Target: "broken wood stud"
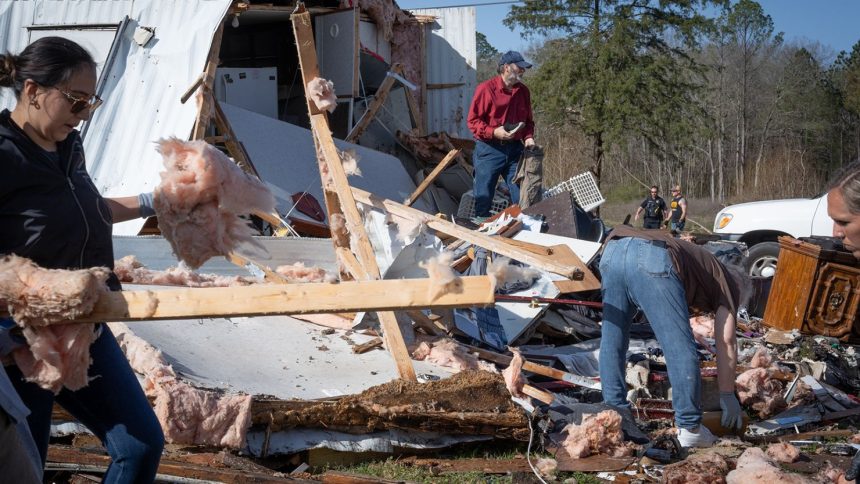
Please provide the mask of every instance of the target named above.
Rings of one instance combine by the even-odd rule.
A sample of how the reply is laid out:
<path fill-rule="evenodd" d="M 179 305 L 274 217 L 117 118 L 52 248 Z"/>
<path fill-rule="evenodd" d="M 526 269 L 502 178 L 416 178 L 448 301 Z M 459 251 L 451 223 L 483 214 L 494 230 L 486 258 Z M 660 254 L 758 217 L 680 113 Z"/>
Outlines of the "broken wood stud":
<path fill-rule="evenodd" d="M 180 100 L 182 104 L 185 104 L 188 100 L 198 88 L 199 86 L 203 84 L 205 73 L 204 71 L 196 80 L 187 90 L 181 97 Z"/>
<path fill-rule="evenodd" d="M 108 292 L 101 296 L 90 314 L 69 322 L 133 321 L 251 316 L 287 314 L 337 313 L 359 311 L 390 311 L 412 308 L 485 306 L 493 303 L 493 291 L 491 278 L 487 276 L 469 276 L 461 278 L 463 291 L 435 296 L 431 293 L 432 281 L 427 279 L 380 280 L 338 283 L 274 284 L 233 287 L 193 288 Z"/>
<path fill-rule="evenodd" d="M 365 280 L 379 279 L 381 275 L 375 256 L 353 196 L 339 156 L 332 137 L 326 114 L 320 111 L 306 89 L 305 96 L 311 123 L 311 128 L 319 160 L 320 176 L 324 180 L 323 168 L 327 166 L 334 190 L 324 183 L 326 209 L 330 222 L 334 213 L 342 213 L 353 237 L 355 246 L 351 247 L 365 273 Z M 303 85 L 307 86 L 319 73 L 315 44 L 310 15 L 302 2 L 298 2 L 296 8 L 290 17 L 296 42 Z M 377 315 L 384 332 L 386 346 L 393 358 L 400 378 L 410 381 L 418 381 L 407 347 L 394 313 L 390 311 L 379 311 Z M 353 274 L 357 279 L 359 274 Z"/>
<path fill-rule="evenodd" d="M 222 18 L 213 38 L 207 60 L 205 69 L 201 77 L 201 87 L 203 90 L 203 101 L 200 105 L 191 138 L 193 140 L 202 139 L 206 131 L 210 117 L 212 113 L 212 107 L 213 97 L 211 93 L 216 73 L 224 29 L 224 22 Z"/>
<path fill-rule="evenodd" d="M 376 337 L 364 343 L 352 346 L 353 353 L 358 354 L 362 354 L 367 352 L 375 348 L 379 347 L 381 348 L 383 344 L 383 339 Z"/>
<path fill-rule="evenodd" d="M 407 199 L 404 203 L 405 206 L 411 206 L 435 180 L 441 172 L 445 170 L 460 152 L 458 149 L 453 149 L 447 153 L 445 157 L 441 160 L 433 170 L 421 183 L 411 195 Z"/>
<path fill-rule="evenodd" d="M 530 385 L 523 385 L 522 392 L 526 395 L 536 399 L 546 404 L 551 404 L 554 400 L 554 396 L 550 393 L 539 389 Z"/>
<path fill-rule="evenodd" d="M 369 103 L 365 112 L 344 140 L 353 144 L 360 137 L 375 117 L 380 108 L 382 107 L 396 79 L 391 76 L 387 76 L 380 86 L 377 90 L 372 101 Z"/>
<path fill-rule="evenodd" d="M 429 217 L 426 213 L 393 201 L 382 199 L 366 191 L 351 186 L 355 200 L 363 204 L 384 210 L 395 216 L 409 220 L 417 220 L 424 221 L 430 228 L 453 236 L 465 241 L 537 268 L 571 278 L 578 272 L 582 271 L 575 266 L 559 263 L 547 256 L 542 256 L 509 244 L 501 240 L 457 225 L 445 220 Z"/>
<path fill-rule="evenodd" d="M 592 379 L 528 361 L 524 359 L 522 369 L 537 374 L 593 389 L 601 389 L 600 382 Z M 469 352 L 477 354 L 481 358 L 502 365 L 511 365 L 512 357 L 504 355 L 472 346 L 465 345 Z"/>

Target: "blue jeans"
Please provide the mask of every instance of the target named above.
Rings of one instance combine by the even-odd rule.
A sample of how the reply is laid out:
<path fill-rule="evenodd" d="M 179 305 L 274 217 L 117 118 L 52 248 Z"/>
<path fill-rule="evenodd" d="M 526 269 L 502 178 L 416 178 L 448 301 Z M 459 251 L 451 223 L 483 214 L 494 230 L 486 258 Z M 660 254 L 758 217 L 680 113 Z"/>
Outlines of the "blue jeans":
<path fill-rule="evenodd" d="M 513 141 L 504 144 L 497 141 L 489 143 L 477 140 L 473 154 L 474 176 L 474 187 L 473 191 L 475 207 L 475 217 L 485 217 L 489 216 L 492 201 L 499 176 L 503 177 L 511 196 L 512 204 L 519 204 L 519 188 L 514 181 L 518 163 L 524 148 L 523 142 Z"/>
<path fill-rule="evenodd" d="M 7 366 L 7 372 L 21 398 L 31 411 L 27 421 L 44 465 L 49 441 L 52 409 L 55 400 L 99 438 L 108 451 L 112 461 L 104 477 L 105 483 L 150 483 L 154 481 L 164 444 L 164 437 L 159 423 L 137 379 L 109 328 L 105 324 L 101 334 L 91 346 L 92 363 L 89 369 L 90 383 L 85 387 L 74 392 L 64 388 L 57 395 L 34 384 L 26 382 L 17 366 Z"/>
<path fill-rule="evenodd" d="M 682 220 L 684 221 L 670 221 L 670 230 L 673 231 L 682 232 L 684 229 L 686 220 Z"/>
<path fill-rule="evenodd" d="M 643 239 L 624 238 L 610 241 L 605 247 L 599 267 L 602 278 L 603 318 L 601 343 L 599 357 L 601 384 L 605 403 L 618 406 L 629 406 L 626 397 L 627 389 L 625 379 L 626 355 L 629 344 L 629 331 L 637 307 L 643 311 L 663 349 L 672 390 L 672 397 L 676 426 L 690 430 L 695 429 L 701 421 L 701 379 L 699 361 L 689 321 L 689 314 L 684 288 L 673 266 L 671 258 L 666 249 Z"/>

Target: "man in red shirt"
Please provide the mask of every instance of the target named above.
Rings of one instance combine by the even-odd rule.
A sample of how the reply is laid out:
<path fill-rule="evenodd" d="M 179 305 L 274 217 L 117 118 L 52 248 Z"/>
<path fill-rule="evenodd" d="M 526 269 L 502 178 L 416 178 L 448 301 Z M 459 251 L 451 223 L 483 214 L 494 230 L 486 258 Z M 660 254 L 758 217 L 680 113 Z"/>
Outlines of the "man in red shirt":
<path fill-rule="evenodd" d="M 534 125 L 529 90 L 521 81 L 525 70 L 532 67 L 519 52 L 509 51 L 501 56 L 498 69 L 499 75 L 482 83 L 477 87 L 470 107 L 467 123 L 476 141 L 473 157 L 474 171 L 474 183 L 475 217 L 488 217 L 492 199 L 499 176 L 504 178 L 514 204 L 519 202 L 519 188 L 514 182 L 518 163 L 524 148 L 534 146 Z"/>

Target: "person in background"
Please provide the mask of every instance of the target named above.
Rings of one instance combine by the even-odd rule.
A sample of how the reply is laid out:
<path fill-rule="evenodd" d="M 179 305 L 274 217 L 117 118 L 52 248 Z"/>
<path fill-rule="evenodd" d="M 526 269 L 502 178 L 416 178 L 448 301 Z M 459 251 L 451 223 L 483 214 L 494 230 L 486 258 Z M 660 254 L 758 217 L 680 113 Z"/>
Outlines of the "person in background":
<path fill-rule="evenodd" d="M 509 51 L 500 56 L 498 70 L 499 75 L 482 83 L 477 87 L 470 106 L 467 123 L 476 141 L 473 157 L 475 218 L 482 219 L 488 217 L 499 176 L 504 179 L 514 205 L 521 199 L 519 188 L 514 181 L 519 161 L 524 149 L 534 147 L 534 123 L 529 90 L 522 82 L 523 72 L 532 67 L 519 52 Z"/>
<path fill-rule="evenodd" d="M 82 140 L 76 127 L 88 118 L 103 101 L 96 96 L 96 65 L 90 54 L 75 42 L 59 37 L 45 37 L 33 42 L 18 55 L 7 54 L 0 57 L 0 86 L 13 89 L 17 102 L 13 110 L 0 112 L 0 164 L 4 173 L 0 180 L 0 227 L 4 228 L 0 242 L 0 255 L 13 254 L 27 258 L 42 267 L 53 269 L 77 269 L 101 266 L 113 268 L 112 224 L 153 214 L 151 194 L 110 199 L 101 196 L 87 173 Z M 26 380 L 18 367 L 13 364 L 6 366 L 6 372 L 29 411 L 28 423 L 43 465 L 46 460 L 53 406 L 56 401 L 101 440 L 112 460 L 104 476 L 104 483 L 150 483 L 154 481 L 164 445 L 164 437 L 159 423 L 136 377 L 107 325 L 92 325 L 98 337 L 90 347 L 89 385 L 76 391 L 64 388 L 56 395 Z M 108 281 L 109 290 L 122 290 L 117 277 L 112 274 Z M 3 325 L 7 332 L 15 326 Z"/>
<path fill-rule="evenodd" d="M 655 185 L 650 187 L 649 195 L 643 201 L 637 209 L 635 213 L 634 220 L 638 220 L 640 215 L 644 212 L 643 223 L 643 228 L 648 229 L 659 229 L 665 219 L 667 212 L 667 206 L 663 198 L 659 196 L 659 188 Z"/>
<path fill-rule="evenodd" d="M 827 191 L 828 215 L 834 220 L 833 235 L 841 240 L 845 249 L 853 253 L 856 258 L 860 259 L 860 160 L 856 160 L 845 166 L 836 173 L 828 184 Z"/>
<path fill-rule="evenodd" d="M 672 198 L 670 205 L 670 215 L 669 219 L 670 225 L 670 231 L 677 234 L 683 231 L 687 217 L 687 201 L 681 191 L 681 185 L 676 185 L 671 189 Z"/>
<path fill-rule="evenodd" d="M 690 308 L 715 314 L 714 332 L 715 336 L 722 426 L 731 429 L 741 429 L 743 413 L 735 393 L 735 373 L 737 362 L 736 319 L 737 309 L 749 295 L 747 279 L 720 263 L 714 255 L 698 245 L 677 239 L 667 232 L 637 229 L 621 224 L 608 235 L 599 264 L 602 283 L 603 318 L 599 355 L 599 366 L 604 402 L 610 405 L 629 408 L 625 375 L 630 328 L 638 307 L 651 325 L 664 353 L 672 392 L 672 400 L 679 441 L 683 447 L 708 447 L 717 440 L 702 423 L 700 363 L 690 324 Z"/>

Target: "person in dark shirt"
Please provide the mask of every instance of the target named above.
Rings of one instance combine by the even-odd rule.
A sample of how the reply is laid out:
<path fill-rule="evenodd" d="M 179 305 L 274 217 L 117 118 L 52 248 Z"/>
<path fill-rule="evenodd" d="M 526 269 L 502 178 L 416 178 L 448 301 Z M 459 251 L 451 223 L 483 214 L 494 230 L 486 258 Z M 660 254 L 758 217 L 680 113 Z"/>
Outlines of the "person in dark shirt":
<path fill-rule="evenodd" d="M 524 149 L 534 147 L 534 123 L 529 90 L 522 82 L 522 74 L 533 65 L 524 60 L 520 52 L 508 51 L 501 56 L 498 69 L 499 75 L 480 84 L 477 88 L 472 100 L 467 120 L 468 127 L 473 134 L 476 143 L 473 155 L 475 216 L 481 218 L 488 217 L 499 176 L 504 178 L 513 204 L 518 203 L 520 198 L 519 188 L 514 181 L 518 163 Z"/>
<path fill-rule="evenodd" d="M 671 189 L 672 198 L 670 205 L 670 231 L 677 234 L 683 231 L 684 229 L 687 217 L 687 201 L 681 191 L 681 185 L 676 185 Z"/>
<path fill-rule="evenodd" d="M 667 207 L 665 201 L 659 195 L 659 188 L 655 185 L 650 187 L 649 194 L 640 205 L 635 213 L 634 220 L 638 220 L 640 215 L 644 212 L 643 223 L 643 228 L 648 229 L 659 229 L 662 223 L 666 219 L 667 213 Z"/>
<path fill-rule="evenodd" d="M 684 447 L 708 447 L 717 440 L 701 422 L 701 381 L 699 360 L 690 324 L 690 308 L 715 314 L 715 333 L 722 426 L 738 430 L 742 425 L 742 410 L 735 394 L 735 372 L 737 361 L 736 323 L 735 316 L 741 303 L 748 294 L 746 280 L 740 273 L 728 269 L 704 248 L 675 238 L 667 232 L 635 229 L 628 226 L 619 226 L 608 235 L 599 264 L 602 283 L 603 317 L 599 358 L 602 390 L 605 403 L 621 407 L 629 407 L 625 377 L 626 356 L 629 344 L 629 331 L 637 308 L 641 310 L 651 325 L 664 353 L 672 390 L 672 400 L 679 440 Z"/>
<path fill-rule="evenodd" d="M 0 112 L 0 164 L 4 172 L 0 180 L 0 225 L 4 228 L 0 241 L 0 256 L 14 253 L 48 269 L 79 269 L 100 266 L 113 268 L 112 224 L 152 214 L 151 194 L 110 199 L 101 196 L 87 173 L 82 141 L 76 126 L 88 119 L 102 102 L 96 94 L 96 65 L 90 54 L 78 44 L 60 37 L 45 37 L 33 42 L 18 55 L 0 55 L 0 87 L 11 87 L 17 100 L 14 110 Z M 55 400 L 100 439 L 112 459 L 103 482 L 150 483 L 154 481 L 164 445 L 164 437 L 159 423 L 137 379 L 110 330 L 105 324 L 91 325 L 96 337 L 90 348 L 89 385 L 76 390 L 63 388 L 56 394 L 26 380 L 19 367 L 13 364 L 6 366 L 6 371 L 18 394 L 30 411 L 27 421 L 43 466 L 47 456 L 53 405 Z M 107 280 L 110 290 L 122 289 L 114 274 Z M 4 324 L 1 331 L 9 331 L 16 326 Z M 23 348 L 7 347 L 8 351 L 27 351 Z M 8 333 L 10 346 L 17 343 Z"/>

